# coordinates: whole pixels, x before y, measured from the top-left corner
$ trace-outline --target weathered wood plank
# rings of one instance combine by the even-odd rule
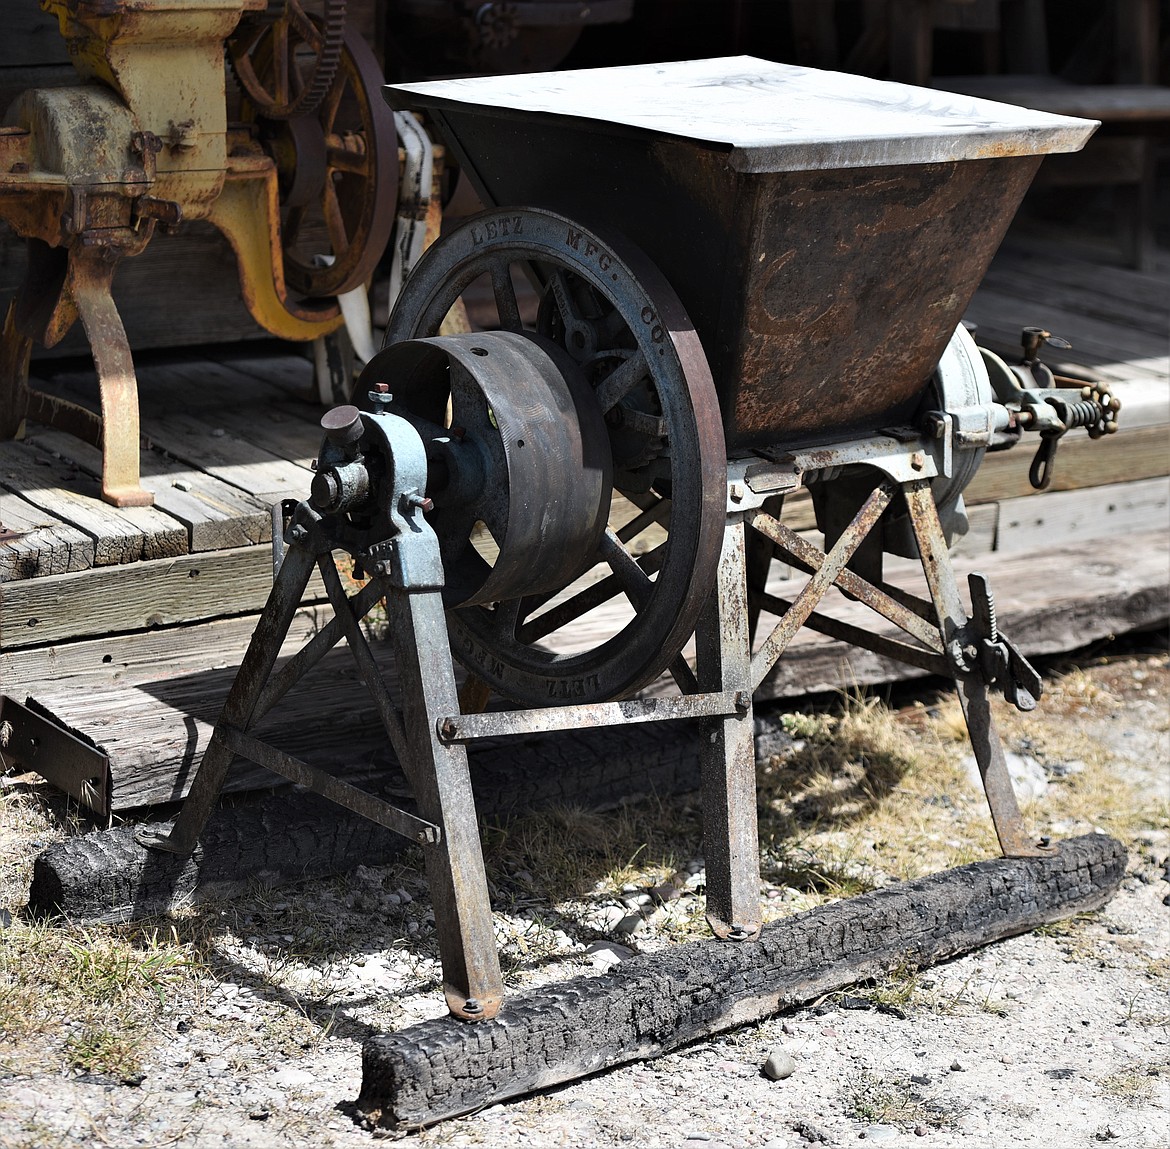
[[[189,555],[3,584],[0,590],[0,646],[11,649],[121,632],[139,631],[260,610],[272,586],[271,554],[267,547],[257,546]],[[310,601],[323,599],[325,593],[316,575],[307,592]]]
[[[997,550],[1004,552],[1022,552],[1110,536],[1120,540],[1130,533],[1170,524],[1170,476],[1075,491],[1059,491],[1018,499],[1005,500],[999,504],[1000,518]]]
[[[269,542],[271,538],[271,510],[263,502],[195,468],[182,465],[149,448],[142,451],[140,460],[142,486],[155,495],[155,507],[182,523],[188,531],[188,550],[193,553],[233,548]],[[100,476],[102,467],[101,451],[91,445],[63,432],[46,430],[34,432],[28,439],[29,443],[75,463],[92,476]]]
[[[90,536],[10,492],[0,489],[0,582],[19,580],[82,570],[93,566],[94,542]]]
[[[1037,325],[1065,338],[1072,344],[1072,350],[1046,352],[1045,359],[1052,364],[1065,362],[1085,365],[1090,369],[1116,369],[1121,363],[1132,369],[1132,376],[1170,372],[1166,337],[1131,328],[1122,329],[1113,324],[1051,304],[1044,296],[1028,300],[1020,300],[987,290],[975,296],[964,318],[977,324],[976,341],[987,344],[993,336],[1018,352],[1022,325]]]
[[[1050,490],[1072,490],[1155,477],[1170,473],[1170,426],[1154,426],[1122,431],[1106,439],[1091,441],[1082,430],[1070,432],[1061,442],[1056,456]],[[1038,444],[1023,443],[1012,450],[1000,453],[981,467],[964,494],[965,501],[974,504],[1035,494],[1027,475]]]
[[[1039,261],[1025,262],[1020,260],[1000,262],[998,257],[981,283],[975,298],[975,307],[984,293],[1017,301],[1021,307],[1032,307],[1038,298],[1047,306],[1058,307],[1070,314],[1082,315],[1117,327],[1122,338],[1126,329],[1134,329],[1155,337],[1163,336],[1170,325],[1170,308],[1165,297],[1143,292],[1131,292],[1129,299],[1104,290],[1095,282],[1096,268],[1087,269],[1081,264],[1081,275],[1092,274],[1095,280],[1087,283],[1074,279],[1041,273]],[[1170,293],[1170,283],[1163,284],[1163,291]]]
[[[0,671],[11,694],[31,694],[66,726],[83,731],[110,756],[115,809],[166,801],[184,794],[194,764],[199,760],[256,618],[249,616],[205,626],[62,646],[10,651],[0,657]],[[1082,545],[1036,554],[983,555],[970,562],[991,578],[1002,627],[1027,656],[1072,650],[1100,638],[1164,621],[1170,612],[1170,536],[1158,532],[1128,538],[1125,556],[1088,555]],[[346,650],[338,648],[265,723],[261,732],[287,751],[320,763],[347,767],[388,761],[375,711]],[[921,671],[804,631],[757,693],[758,701],[846,689],[922,676]],[[288,656],[330,616],[326,607],[299,615],[282,653]],[[874,630],[876,615],[839,598],[825,607],[836,616]],[[372,649],[393,694],[397,678],[389,643],[375,643]],[[912,563],[892,564],[891,579],[915,588]],[[770,583],[773,594],[793,596],[804,579]],[[237,789],[266,784],[267,775],[239,775],[232,784]],[[647,693],[673,693],[674,686],[663,681]]]
[[[20,442],[0,442],[0,486],[21,495],[28,502],[68,523],[93,539],[95,546],[93,563],[95,567],[137,562],[185,554],[188,543],[186,529],[178,520],[153,507],[114,508],[100,500],[100,484],[77,467],[49,453]]]
[[[629,958],[606,975],[575,979],[508,998],[499,1018],[470,1025],[447,1016],[365,1039],[363,1049],[363,1079],[357,1107],[371,1125],[401,1130],[415,1128],[620,1064],[666,1053],[687,1043],[764,1018],[900,966],[921,968],[1046,923],[1102,907],[1116,891],[1125,872],[1126,852],[1119,842],[1100,833],[1063,841],[1052,854],[1041,858],[987,860],[842,900],[765,925],[759,941],[731,944],[708,938]]]
[[[1167,299],[1170,277],[1164,267],[1148,271],[1093,262],[1069,256],[1059,243],[1013,231],[993,261],[993,269],[1017,270],[1046,284],[1076,283],[1083,286],[1087,294],[1102,293],[1118,301],[1132,303],[1142,307],[1152,305],[1163,310],[1170,309]]]
[[[163,420],[143,419],[143,432],[153,444],[187,465],[198,468],[268,504],[290,497],[299,499],[307,496],[312,480],[311,470],[263,447],[252,438],[225,429],[220,423],[237,422],[233,419],[217,419],[214,426],[201,418],[177,412]]]

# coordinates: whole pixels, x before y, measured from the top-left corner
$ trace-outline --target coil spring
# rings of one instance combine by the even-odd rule
[[[1064,420],[1068,429],[1091,426],[1104,419],[1105,414],[1100,403],[1090,399],[1078,401],[1067,406]]]
[[[1117,413],[1121,407],[1121,401],[1112,395],[1107,385],[1103,383],[1083,387],[1078,401],[1062,405],[1061,416],[1068,429],[1085,427],[1090,438],[1096,439],[1117,431]]]

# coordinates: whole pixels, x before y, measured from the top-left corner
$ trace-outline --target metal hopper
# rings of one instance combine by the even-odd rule
[[[635,241],[668,278],[696,326],[714,374],[730,448],[795,441],[829,441],[905,418],[914,407],[1045,153],[1079,150],[1096,123],[923,89],[742,57],[549,74],[463,79],[389,87],[386,98],[396,108],[428,111],[487,205],[547,207],[598,231],[623,233]]]

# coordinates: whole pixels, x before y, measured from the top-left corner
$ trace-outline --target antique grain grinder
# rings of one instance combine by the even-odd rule
[[[361,405],[330,411],[312,493],[290,513],[277,582],[182,812],[170,834],[149,844],[183,853],[193,849],[235,754],[247,756],[422,843],[428,861],[449,1009],[468,1020],[494,1016],[503,996],[464,749],[473,739],[662,719],[693,718],[702,748],[708,919],[717,936],[746,943],[761,929],[751,695],[804,624],[956,681],[1001,846],[1008,856],[1041,851],[1022,824],[987,701],[993,688],[1028,710],[1041,690],[1037,674],[998,631],[989,587],[973,575],[969,610],[949,565],[948,536],[963,526],[961,495],[984,453],[1038,430],[1046,469],[1057,437],[1076,425],[1100,434],[1114,425],[1115,402],[1101,389],[1056,386],[1034,360],[1016,368],[977,348],[959,322],[1044,152],[1078,149],[1094,124],[916,89],[744,58],[550,75],[471,79],[391,88],[391,103],[428,111],[490,208],[442,238],[419,263],[392,313],[385,346],[358,381]],[[247,731],[342,636],[348,641],[417,798],[417,811],[395,809],[259,742]],[[314,567],[320,569],[337,617],[275,674],[279,647]],[[385,599],[401,677],[396,699],[379,676],[359,623],[376,601]],[[897,640],[836,620],[817,608],[834,586],[903,631]],[[779,522],[783,497],[803,485],[814,491],[825,552]],[[928,596],[911,595],[883,581],[885,551],[920,557]],[[441,336],[440,324],[460,298],[493,301],[477,333]],[[811,576],[792,602],[766,592],[767,566],[776,554]],[[347,600],[332,555],[346,550],[370,581]],[[666,698],[638,694],[665,671],[678,688]],[[457,699],[451,658],[470,669],[473,686]],[[752,633],[762,613],[778,619],[758,643]],[[694,665],[681,653],[694,634]]]
[[[397,144],[392,117],[379,95],[380,73],[368,47],[344,30],[344,0],[326,0],[323,16],[307,15],[298,0],[237,0],[41,0],[57,19],[81,81],[77,86],[24,91],[12,104],[0,133],[0,216],[28,242],[26,280],[9,308],[0,342],[0,436],[15,436],[26,417],[53,424],[103,447],[102,497],[117,505],[147,505],[152,496],[139,485],[139,434],[136,384],[130,348],[110,290],[118,262],[143,250],[158,228],[172,230],[191,220],[209,220],[225,234],[237,256],[243,298],[254,318],[274,335],[298,341],[315,338],[338,328],[343,321],[335,296],[366,283],[388,239],[395,212]],[[54,346],[79,318],[91,344],[100,387],[101,415],[28,388],[32,345]],[[225,41],[241,83],[241,123],[229,125],[225,92]]]

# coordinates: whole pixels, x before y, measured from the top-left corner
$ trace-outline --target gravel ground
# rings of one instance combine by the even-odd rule
[[[1122,890],[1102,912],[994,945],[941,967],[898,975],[646,1063],[620,1068],[527,1100],[502,1105],[404,1137],[404,1145],[786,1147],[883,1143],[896,1146],[1166,1146],[1170,1097],[1170,831],[1167,826],[1170,659],[1149,650],[1088,663],[1055,685],[1047,720],[1076,728],[1075,758],[1043,727],[1004,722],[1034,823],[1059,835],[1092,829],[1094,801],[1111,812],[1098,826],[1125,839],[1131,858]],[[441,1013],[425,888],[409,868],[361,869],[347,879],[269,891],[131,931],[45,928],[20,916],[20,893],[34,847],[62,830],[39,786],[8,785],[0,830],[0,1069],[0,1145],[367,1146],[377,1138],[354,1121],[363,1037]],[[602,875],[586,895],[550,903],[530,871],[488,859],[501,904],[496,917],[511,987],[599,972],[634,948],[651,950],[701,921],[701,858],[677,865],[679,897],[654,914],[644,913],[646,882]],[[955,857],[986,839],[986,826],[960,842],[979,799],[964,781],[961,749],[940,743],[934,731],[931,748],[943,758],[928,805],[955,811]],[[882,825],[819,824],[801,848],[826,852],[845,835],[880,855]],[[776,917],[832,895],[775,878],[766,889]],[[904,708],[899,725],[921,739],[934,728],[930,702]],[[890,861],[853,865],[874,886],[907,874]],[[1110,778],[1122,787],[1124,802],[1104,800]],[[774,1081],[762,1068],[770,1055],[786,1076]],[[898,787],[866,813],[879,818]]]

